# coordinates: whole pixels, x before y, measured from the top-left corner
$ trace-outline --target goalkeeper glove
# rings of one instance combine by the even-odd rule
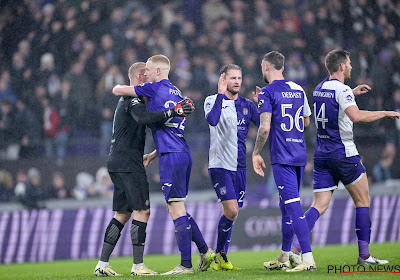
[[[188,98],[186,98],[184,99],[175,105],[175,107],[166,111],[166,117],[187,117],[193,112],[195,108],[192,100]]]

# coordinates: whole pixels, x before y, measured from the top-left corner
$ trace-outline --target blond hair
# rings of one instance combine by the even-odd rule
[[[145,69],[146,65],[144,62],[139,62],[132,64],[129,69],[128,72],[129,79],[132,80],[134,79],[136,74],[142,70]]]
[[[155,55],[149,58],[148,61],[150,61],[154,64],[158,65],[163,70],[170,70],[170,60],[164,55],[158,54],[160,55]],[[161,66],[165,66],[166,67],[161,67]],[[163,69],[163,68],[167,68],[168,69]]]

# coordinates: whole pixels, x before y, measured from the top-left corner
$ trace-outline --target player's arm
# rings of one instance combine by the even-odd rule
[[[143,163],[144,167],[145,167],[149,166],[154,159],[157,158],[158,154],[157,156],[157,150],[154,150],[154,151],[148,154],[143,155]]]
[[[113,88],[112,92],[114,95],[119,96],[128,96],[137,97],[134,86],[121,85],[117,85]]]
[[[371,111],[359,110],[358,106],[354,105],[353,105],[346,108],[345,112],[351,120],[352,122],[356,123],[360,122],[364,122],[366,123],[375,121],[386,117],[390,119],[399,118],[400,116],[399,112],[389,111]]]
[[[205,104],[205,108],[206,118],[208,122],[211,126],[216,126],[218,123],[220,119],[224,94],[226,92],[227,88],[227,82],[225,78],[225,73],[222,73],[219,79],[218,86],[218,93],[213,106],[210,111],[207,105],[208,101],[206,100]]]
[[[262,168],[266,168],[266,166],[263,159],[260,154],[260,153],[266,142],[268,138],[270,130],[272,113],[268,112],[262,112],[260,115],[260,125],[258,131],[254,149],[253,151],[252,158],[254,171],[260,176],[264,176],[264,172]]]
[[[166,119],[174,117],[186,117],[190,115],[194,111],[194,107],[193,102],[187,98],[176,104],[174,108],[159,112],[148,112],[146,106],[143,102],[132,100],[131,110],[131,114],[134,119],[140,124],[145,125],[149,125],[157,123],[163,123]]]

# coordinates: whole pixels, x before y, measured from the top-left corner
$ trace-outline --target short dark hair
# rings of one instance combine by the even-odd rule
[[[235,64],[226,64],[228,65],[224,65],[220,70],[220,75],[225,74],[223,73],[228,74],[226,73],[230,70],[238,70],[242,71],[241,67]]]
[[[281,70],[284,65],[285,58],[283,54],[282,54],[277,51],[272,51],[266,54],[265,54],[262,60],[263,65],[266,61],[267,62],[273,65],[276,70]]]
[[[331,75],[339,70],[339,67],[341,63],[346,63],[348,57],[350,57],[350,53],[348,51],[336,49],[327,54],[325,58],[325,65],[330,75]]]

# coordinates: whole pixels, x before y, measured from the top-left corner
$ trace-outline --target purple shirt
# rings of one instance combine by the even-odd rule
[[[173,152],[190,152],[189,148],[184,138],[185,118],[179,117],[174,117],[166,120],[164,124],[160,125],[150,125],[158,154]],[[148,111],[152,112],[165,111],[163,110],[174,108],[175,105],[183,99],[181,92],[168,80],[164,79],[159,82],[150,83],[150,82],[135,86],[135,91],[138,96],[141,97],[145,96],[149,98],[148,107]]]
[[[260,113],[267,112],[272,113],[271,126],[269,137],[271,160],[271,164],[280,164],[296,166],[305,166],[307,159],[306,147],[303,135],[304,127],[304,116],[309,117],[311,113],[306,96],[302,87],[295,83],[287,80],[275,80],[270,84],[261,89],[259,96],[259,109]]]

